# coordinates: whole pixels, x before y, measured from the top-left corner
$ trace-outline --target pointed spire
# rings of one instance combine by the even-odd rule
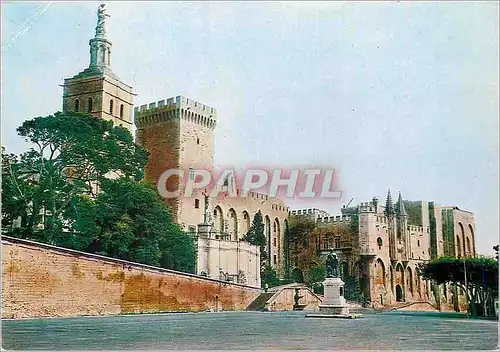
[[[388,216],[393,215],[395,214],[393,201],[392,200],[390,189],[389,188],[386,200],[385,213]]]
[[[399,195],[397,203],[396,211],[399,216],[406,216],[407,214],[405,209],[404,204],[402,197],[401,192],[399,192]]]

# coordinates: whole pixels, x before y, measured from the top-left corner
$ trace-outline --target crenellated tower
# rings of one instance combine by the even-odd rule
[[[91,114],[96,117],[111,121],[116,125],[127,128],[133,136],[132,114],[134,93],[132,87],[122,82],[111,70],[111,52],[112,44],[106,35],[106,21],[109,16],[106,12],[106,8],[103,3],[97,10],[97,24],[94,38],[90,39],[90,60],[89,67],[72,77],[64,80],[63,91],[63,111],[73,111]]]
[[[361,203],[358,208],[359,226],[358,230],[359,234],[359,239],[360,255],[365,257],[371,259],[378,253],[377,248],[377,239],[379,235],[376,225],[377,223],[377,218],[374,205],[370,202],[365,203]]]
[[[217,121],[217,110],[204,104],[182,96],[166,99],[140,106],[135,108],[135,123],[137,130],[137,143],[143,146],[149,153],[148,162],[145,167],[145,178],[150,182],[156,185],[162,173],[170,169],[180,169],[184,171],[184,177],[191,177],[189,169],[198,169],[212,170],[213,164],[214,131]],[[199,192],[188,198],[182,197],[184,188],[180,187],[181,196],[165,200],[173,216],[174,221],[180,224],[183,228],[187,229],[188,225],[196,225],[203,222],[203,202],[204,196]],[[182,185],[178,177],[174,176],[168,179],[166,184],[167,190],[174,191]]]

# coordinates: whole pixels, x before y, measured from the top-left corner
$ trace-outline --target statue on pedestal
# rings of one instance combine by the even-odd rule
[[[211,226],[211,218],[209,210],[209,195],[206,191],[202,193],[204,197],[204,203],[203,222],[205,224],[210,224]]]
[[[339,262],[336,254],[332,250],[328,255],[326,261],[326,271],[327,277],[339,277],[339,270],[338,265],[339,267]]]

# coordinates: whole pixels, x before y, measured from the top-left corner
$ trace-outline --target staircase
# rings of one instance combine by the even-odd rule
[[[250,304],[245,310],[248,311],[261,311],[264,309],[266,302],[276,293],[274,292],[268,292],[266,293],[262,293],[253,301]]]

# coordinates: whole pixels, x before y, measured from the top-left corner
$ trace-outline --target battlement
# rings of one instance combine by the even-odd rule
[[[351,217],[350,216],[342,215],[343,216],[337,215],[339,216],[333,216],[318,218],[317,221],[318,224],[337,223],[345,222],[349,222],[351,221]]]
[[[419,226],[409,225],[408,228],[409,231],[424,233],[424,229],[423,226]]]
[[[215,129],[217,118],[217,110],[214,108],[183,96],[178,96],[142,105],[134,108],[135,123],[138,129],[153,124],[158,123],[173,119],[184,119],[189,121],[211,129]]]
[[[317,218],[321,218],[330,216],[331,215],[327,212],[323,210],[315,208],[308,208],[304,209],[299,209],[291,210],[288,215],[296,215],[309,216]]]
[[[371,202],[363,202],[365,203],[360,203],[359,208],[359,212],[368,213],[375,213],[376,209],[373,203]]]
[[[264,193],[252,191],[249,191],[246,195],[246,197],[252,199],[261,201],[262,205],[265,202],[271,204],[271,208],[278,211],[289,212],[289,207],[285,205],[285,203],[280,199],[279,198],[270,196]],[[242,190],[238,188],[236,191],[238,195],[242,195]]]

